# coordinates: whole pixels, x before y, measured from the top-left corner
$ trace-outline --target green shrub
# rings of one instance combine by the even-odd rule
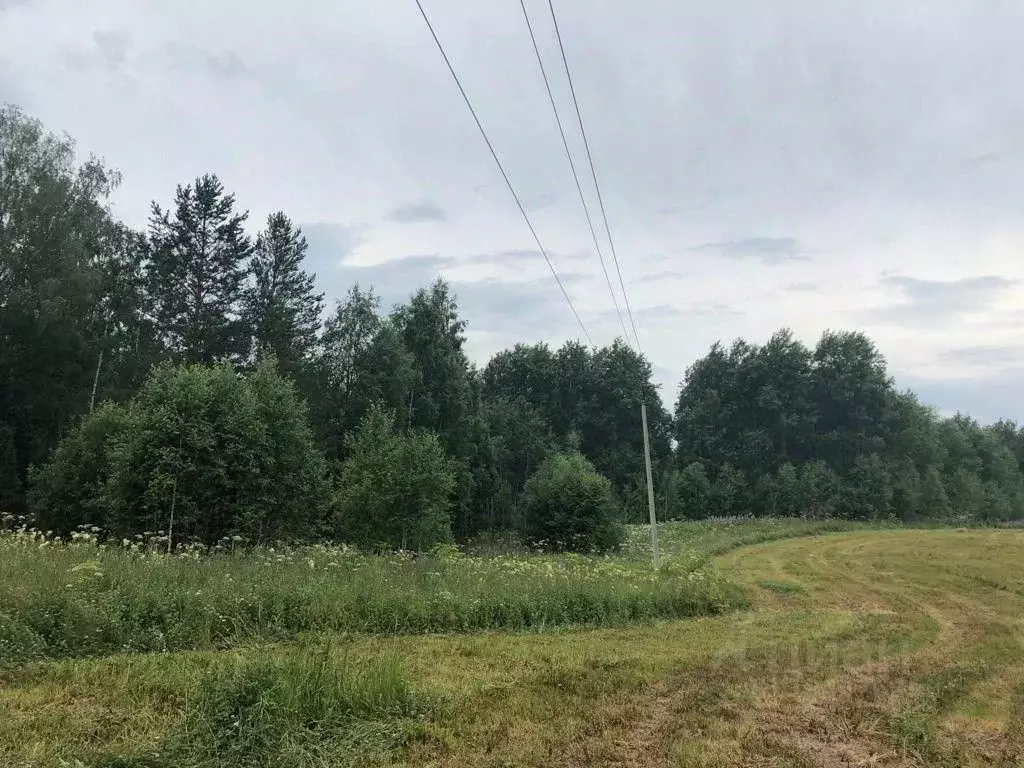
[[[106,522],[108,505],[104,495],[110,472],[110,457],[108,449],[112,442],[131,427],[132,410],[123,406],[104,403],[81,420],[57,446],[49,463],[33,470],[30,479],[29,502],[38,526],[43,529],[66,533],[84,525],[101,525]]]
[[[425,550],[438,543],[451,540],[451,499],[456,487],[455,466],[446,454],[436,434],[419,431],[397,432],[393,414],[375,405],[367,412],[356,431],[347,442],[349,456],[343,465],[336,496],[334,517],[336,534],[342,539],[362,546]]]
[[[58,447],[51,463],[34,474],[32,498],[37,515],[56,531],[67,533],[83,523],[98,524],[120,537],[160,529],[176,540],[193,538],[212,543],[227,535],[242,535],[254,541],[312,537],[319,534],[329,495],[324,458],[315,446],[303,406],[291,383],[281,377],[272,362],[265,362],[249,377],[241,377],[229,366],[159,366],[130,403],[104,406],[84,419]]]
[[[577,452],[551,455],[526,482],[523,495],[523,537],[530,546],[553,551],[605,551],[616,548],[622,543],[625,533],[624,526],[617,520],[612,488],[609,480],[598,473],[586,458]]]

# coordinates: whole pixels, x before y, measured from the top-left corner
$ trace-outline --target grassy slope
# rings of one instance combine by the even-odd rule
[[[355,764],[728,766],[941,765],[1024,765],[1024,531],[854,531],[765,543],[727,551],[738,541],[760,540],[801,531],[690,526],[664,537],[668,545],[722,553],[718,564],[750,589],[755,609],[744,613],[629,628],[533,634],[493,634],[335,640],[330,654],[356,668],[383,655],[398,658],[429,704],[409,716],[371,718],[352,740],[361,748],[315,755],[301,751],[236,764],[344,766],[346,752]],[[0,765],[54,765],[58,756],[79,756],[89,765],[102,755],[147,753],[186,727],[182,712],[212,667],[223,663],[224,652],[139,655],[36,665],[7,674],[0,696]],[[264,648],[230,653],[232,659],[266,658],[284,653]],[[222,758],[206,762],[196,753],[193,765],[230,765]],[[156,758],[152,765],[189,764]]]

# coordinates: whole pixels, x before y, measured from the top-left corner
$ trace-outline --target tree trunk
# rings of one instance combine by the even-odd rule
[[[104,355],[104,351],[101,346],[99,353],[91,392],[89,410],[90,414],[94,409],[98,387],[98,383],[100,376]]]

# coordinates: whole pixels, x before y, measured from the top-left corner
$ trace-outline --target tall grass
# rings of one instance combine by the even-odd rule
[[[336,758],[339,753],[360,754],[373,740],[386,749],[393,738],[401,736],[403,720],[426,714],[432,705],[428,696],[414,690],[397,660],[385,659],[358,666],[332,656],[329,648],[317,649],[299,647],[269,660],[240,659],[218,668],[204,680],[187,705],[183,733],[165,749],[182,763],[204,765],[317,765],[326,754]]]
[[[418,558],[364,555],[342,547],[315,546],[290,549],[263,549],[209,554],[171,555],[134,546],[105,545],[86,535],[66,544],[23,530],[0,535],[0,663],[123,652],[223,648],[247,642],[291,640],[305,633],[339,632],[395,634],[617,625],[640,621],[718,613],[744,604],[742,593],[699,557],[672,558],[657,574],[645,563],[631,558],[529,555],[473,558],[455,554]]]
[[[215,657],[185,691],[180,715],[159,739],[119,745],[116,752],[85,753],[82,758],[58,763],[69,768],[311,768],[391,765],[395,750],[429,731],[432,724],[450,713],[450,703],[438,694],[418,684],[414,685],[397,659],[390,657],[354,662],[344,652],[332,651],[330,646],[303,645],[275,649],[273,656],[227,653]]]

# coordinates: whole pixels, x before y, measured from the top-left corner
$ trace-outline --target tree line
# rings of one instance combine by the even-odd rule
[[[760,347],[739,339],[728,348],[718,344],[688,369],[675,410],[676,469],[672,478],[674,496],[684,508],[701,507],[716,515],[745,511],[767,515],[809,514],[864,519],[952,519],[996,522],[1024,518],[1024,430],[1006,419],[985,427],[964,415],[941,418],[912,393],[896,389],[880,353],[862,333],[826,331],[812,350],[783,330]]]
[[[518,531],[525,539],[559,547],[613,546],[615,520],[641,520],[646,511],[639,401],[647,401],[660,515],[670,517],[744,514],[1004,520],[1024,516],[1024,431],[1009,421],[983,428],[966,417],[943,419],[894,386],[876,349],[861,333],[826,333],[812,351],[783,330],[764,345],[717,345],[685,373],[674,414],[662,406],[649,362],[619,340],[608,347],[517,345],[477,368],[464,353],[466,326],[449,286],[441,280],[417,290],[405,303],[386,309],[370,286],[355,286],[331,309],[305,266],[306,239],[285,212],[272,213],[253,237],[247,213],[212,173],[177,187],[167,208],[154,201],[147,231],[136,231],[113,218],[108,203],[120,177],[94,157],[79,163],[73,141],[9,106],[0,109],[0,512],[31,510],[43,525],[61,533],[86,523],[125,535],[157,530],[174,539],[243,535],[254,540],[331,536],[365,543],[415,547],[497,531]]]

